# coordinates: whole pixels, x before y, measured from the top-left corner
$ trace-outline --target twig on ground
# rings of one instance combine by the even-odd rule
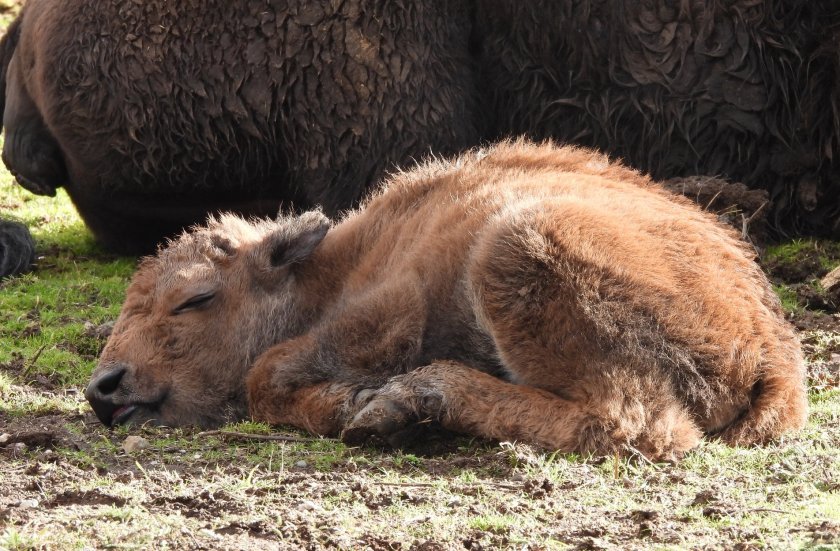
[[[461,486],[461,488],[481,488],[488,487],[516,491],[523,490],[523,485],[517,485],[484,481],[484,482],[473,484],[469,484],[465,486]],[[396,482],[381,482],[374,481],[366,483],[378,486],[395,487],[434,487],[438,485],[433,483],[411,482],[402,483]],[[457,489],[458,485],[454,488]]]
[[[308,443],[322,441],[335,441],[335,439],[327,438],[306,438],[287,435],[273,434],[263,435],[265,434],[254,434],[230,431],[218,430],[211,430],[198,433],[196,437],[218,436],[226,438],[231,438],[248,439],[264,441],[280,441],[291,442]]]
[[[708,211],[711,206],[714,202],[721,194],[723,192],[723,188],[720,188],[708,202],[704,209],[702,210]]]
[[[653,467],[658,469],[660,465],[658,465],[649,459],[641,452],[637,449],[631,445],[625,444],[626,449],[627,449],[645,463]]]
[[[418,482],[414,483],[410,482],[409,483],[387,482],[383,482],[373,481],[371,483],[377,486],[400,487],[434,487],[435,485],[431,483],[424,483]]]
[[[772,513],[785,514],[789,513],[789,511],[784,511],[775,509],[765,508],[755,508],[753,509],[749,509],[746,511],[751,513],[756,512],[768,512]]]
[[[35,365],[40,356],[47,346],[47,342],[39,348],[23,371],[24,375],[28,375],[30,371]]]
[[[742,215],[742,239],[747,240],[748,236],[748,232],[750,224],[755,218],[764,208],[768,204],[767,200],[761,204],[761,206],[747,218]]]

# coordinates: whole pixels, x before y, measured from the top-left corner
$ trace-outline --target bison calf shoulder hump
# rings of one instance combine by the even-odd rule
[[[590,150],[513,142],[395,175],[359,209],[331,226],[319,211],[257,223],[227,216],[182,237],[140,268],[87,394],[105,424],[151,420],[169,424],[214,424],[243,414],[246,401],[252,417],[273,423],[290,423],[320,434],[340,434],[353,443],[375,435],[397,445],[416,433],[417,422],[430,419],[451,430],[486,437],[527,441],[552,449],[609,453],[633,448],[656,460],[676,457],[694,446],[703,435],[718,435],[731,444],[761,443],[805,422],[806,408],[801,350],[764,275],[732,232],[686,201],[668,194],[643,176]]]

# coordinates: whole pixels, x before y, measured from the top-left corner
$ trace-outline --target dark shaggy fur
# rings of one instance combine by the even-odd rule
[[[0,218],[0,279],[21,274],[29,271],[35,260],[35,247],[34,242],[26,226],[20,223]]]
[[[124,2],[115,0],[30,0],[0,49],[6,69],[5,160],[26,188],[46,194],[63,184],[98,239],[118,249],[149,249],[161,238],[218,210],[275,214],[281,201],[302,206],[321,204],[329,215],[355,203],[385,170],[430,153],[454,152],[479,141],[474,127],[476,96],[467,67],[467,12],[457,3],[374,1],[340,3],[222,0]]]
[[[63,184],[98,237],[116,249],[147,248],[164,236],[221,209],[254,214],[275,213],[280,201],[304,208],[320,203],[330,216],[355,203],[383,172],[429,153],[445,154],[488,139],[521,133],[599,147],[660,178],[696,174],[718,175],[771,191],[777,230],[839,234],[840,10],[836,0],[657,0],[497,1],[492,3],[364,0],[340,3],[290,1],[194,0],[188,2],[92,0],[31,0],[0,45],[1,88],[5,86],[6,161],[24,186],[47,195]]]
[[[719,175],[769,190],[775,204],[775,226],[785,231],[838,233],[840,171],[840,4],[835,0],[733,0],[721,3],[702,0],[592,0],[552,2],[510,2],[496,2],[476,12],[476,27],[482,40],[482,90],[491,91],[484,103],[498,131],[567,140],[606,150],[658,178],[696,174]]]

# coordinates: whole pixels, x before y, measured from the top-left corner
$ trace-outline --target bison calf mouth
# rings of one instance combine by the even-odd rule
[[[118,404],[108,400],[98,400],[88,396],[88,400],[98,419],[105,425],[112,428],[122,424],[127,424],[136,413],[141,410],[145,410],[149,412],[157,412],[165,398],[149,402],[142,402]]]
[[[121,424],[129,419],[134,412],[136,411],[138,406],[130,404],[118,407],[111,415],[111,421],[110,425],[115,426]]]
[[[105,425],[111,427],[127,423],[134,414],[140,409],[145,409],[151,411],[157,411],[166,397],[166,392],[157,400],[141,402],[140,401],[119,403],[115,399],[123,378],[127,371],[125,367],[117,367],[94,379],[88,386],[85,392],[85,396],[97,417]]]

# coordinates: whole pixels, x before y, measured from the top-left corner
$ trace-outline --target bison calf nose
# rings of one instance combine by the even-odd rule
[[[113,402],[113,395],[118,388],[122,379],[126,372],[126,368],[121,366],[113,369],[97,377],[90,382],[85,392],[85,396],[100,421],[107,426],[111,426],[113,422],[113,415],[119,406]]]

